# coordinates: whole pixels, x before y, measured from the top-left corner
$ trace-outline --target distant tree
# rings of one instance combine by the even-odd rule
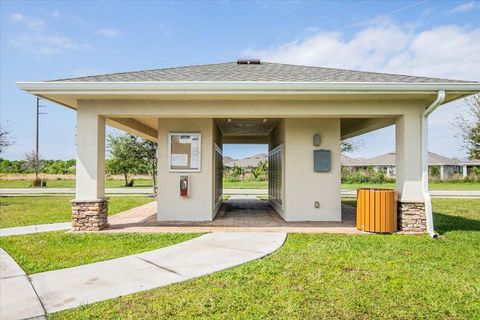
[[[125,186],[129,186],[129,175],[138,171],[139,168],[142,164],[142,156],[140,146],[141,142],[138,137],[131,134],[121,135],[122,136],[109,135],[107,141],[107,149],[111,157],[110,161],[107,161],[107,171],[124,175]]]
[[[351,139],[341,140],[341,152],[344,153],[352,152],[358,150],[360,147],[360,141],[355,141]]]
[[[262,180],[266,179],[268,172],[268,162],[266,161],[260,161],[257,166],[251,169],[251,172],[255,179],[256,180]]]
[[[26,170],[31,172],[32,170],[35,174],[35,180],[38,180],[38,176],[41,171],[41,163],[40,156],[36,157],[36,153],[33,149],[32,151],[26,153],[25,156],[25,161],[24,165]]]
[[[469,160],[480,159],[480,93],[473,96],[465,99],[468,106],[468,113],[469,117],[465,117],[464,115],[458,115],[455,117],[454,124],[461,130],[459,135],[463,140],[463,147],[467,152]]]
[[[244,169],[241,167],[235,164],[231,170],[231,177],[235,179],[237,179],[244,174]]]
[[[107,171],[114,174],[121,174],[124,176],[125,186],[129,186],[129,174],[149,174],[152,178],[154,191],[156,194],[157,186],[157,144],[143,139],[131,134],[126,134],[121,136],[111,135],[108,136],[107,147],[111,157],[106,163]]]
[[[154,193],[157,194],[157,161],[158,163],[157,154],[157,143],[147,140],[143,140],[140,145],[141,154],[141,158],[142,158],[147,171],[152,178],[153,188]]]
[[[1,154],[7,149],[14,144],[14,142],[10,134],[10,132],[0,125],[0,154]]]

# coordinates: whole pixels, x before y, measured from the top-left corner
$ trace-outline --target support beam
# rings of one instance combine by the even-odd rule
[[[374,101],[370,100],[350,101],[311,101],[295,100],[291,101],[265,100],[258,100],[254,102],[246,100],[228,100],[224,101],[212,100],[170,100],[166,101],[152,100],[115,100],[78,100],[78,108],[85,107],[96,109],[98,113],[108,118],[135,118],[139,117],[146,118],[242,118],[326,118],[371,118],[381,116],[394,118],[412,110],[424,109],[426,101]]]
[[[133,134],[145,139],[153,142],[157,142],[157,138],[158,134],[157,130],[153,129],[142,123],[134,119],[128,118],[107,118],[106,123],[111,126],[116,128]]]
[[[341,132],[341,138],[342,140],[350,138],[366,133],[383,128],[387,127],[391,125],[395,124],[395,118],[370,118],[368,119],[355,119],[358,120],[350,124],[343,124],[348,121],[343,121],[352,119],[342,119]]]
[[[268,144],[270,140],[269,136],[249,136],[243,135],[245,136],[223,136],[222,140],[223,144]]]

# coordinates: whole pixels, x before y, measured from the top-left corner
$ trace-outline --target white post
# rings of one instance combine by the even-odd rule
[[[422,178],[423,172],[423,158],[427,153],[423,154],[422,139],[423,134],[422,129],[423,120],[420,111],[418,114],[411,112],[397,118],[396,123],[396,185],[399,196],[398,212],[399,216],[399,229],[408,232],[425,232],[427,229],[427,224],[425,212],[425,200],[423,194]]]
[[[443,180],[444,180],[444,173],[445,175],[444,170],[444,165],[440,165],[440,179]]]
[[[88,109],[79,108],[77,111],[77,151],[76,174],[76,200],[93,200],[102,199],[104,195],[105,163],[105,118],[100,116],[96,113]]]
[[[71,201],[72,213],[72,227],[73,231],[97,231],[108,227],[108,202],[104,195],[105,163],[105,118],[100,116],[95,112],[85,108],[79,107],[77,111],[77,149],[76,172],[76,199]]]
[[[406,114],[397,118],[396,123],[396,185],[400,200],[404,202],[423,203],[424,200],[422,190],[422,140],[420,138],[422,123],[421,114]]]
[[[463,165],[462,170],[463,179],[464,178],[468,176],[468,174],[467,165]]]

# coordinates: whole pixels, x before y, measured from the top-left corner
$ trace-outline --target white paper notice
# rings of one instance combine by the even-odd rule
[[[191,147],[191,168],[194,169],[199,169],[200,165],[200,160],[199,145],[199,141],[198,137],[194,137],[192,138]]]
[[[171,166],[184,166],[182,167],[188,166],[188,155],[186,154],[172,154],[171,157]]]
[[[189,144],[193,141],[192,140],[191,136],[189,136],[183,135],[179,137],[179,143],[184,144]]]

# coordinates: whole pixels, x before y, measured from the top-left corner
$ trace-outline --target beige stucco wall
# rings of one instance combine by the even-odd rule
[[[269,151],[270,151],[279,145],[285,142],[285,123],[284,119],[281,119],[275,128],[271,131],[270,135],[269,144]]]
[[[213,123],[212,119],[159,119],[158,142],[158,207],[157,220],[162,221],[212,221],[213,195],[212,197],[213,185]],[[182,173],[169,171],[168,154],[168,132],[189,132],[193,133],[197,132],[201,132],[201,172],[196,172]],[[190,186],[191,190],[190,197],[184,198],[179,195],[179,179],[182,174],[190,174]]]
[[[77,199],[93,200],[103,196],[104,156],[104,133],[105,117],[124,118],[133,117],[158,119],[159,165],[159,220],[212,220],[215,205],[213,197],[213,145],[219,134],[214,127],[214,116],[236,116],[285,118],[270,137],[270,146],[273,147],[284,141],[285,157],[285,167],[283,216],[287,220],[340,220],[340,120],[341,116],[360,117],[392,116],[396,118],[397,164],[397,187],[401,201],[424,202],[421,190],[421,113],[426,103],[418,101],[337,101],[194,101],[80,100],[78,104],[77,125]],[[191,198],[184,199],[179,196],[179,173],[171,173],[168,169],[168,131],[202,132],[202,167],[200,173],[191,173]],[[322,148],[332,150],[332,171],[328,173],[313,173],[313,153],[312,136],[316,133],[322,134]],[[314,201],[320,201],[320,209],[314,209]]]
[[[285,119],[285,174],[284,219],[288,221],[341,221],[341,204],[340,183],[341,175],[340,152],[340,119]],[[331,172],[314,172],[313,165],[313,153],[314,149],[324,149],[331,150]],[[313,136],[318,133],[321,137],[321,145],[317,147],[313,146]],[[321,207],[315,208],[314,201],[319,201]]]

